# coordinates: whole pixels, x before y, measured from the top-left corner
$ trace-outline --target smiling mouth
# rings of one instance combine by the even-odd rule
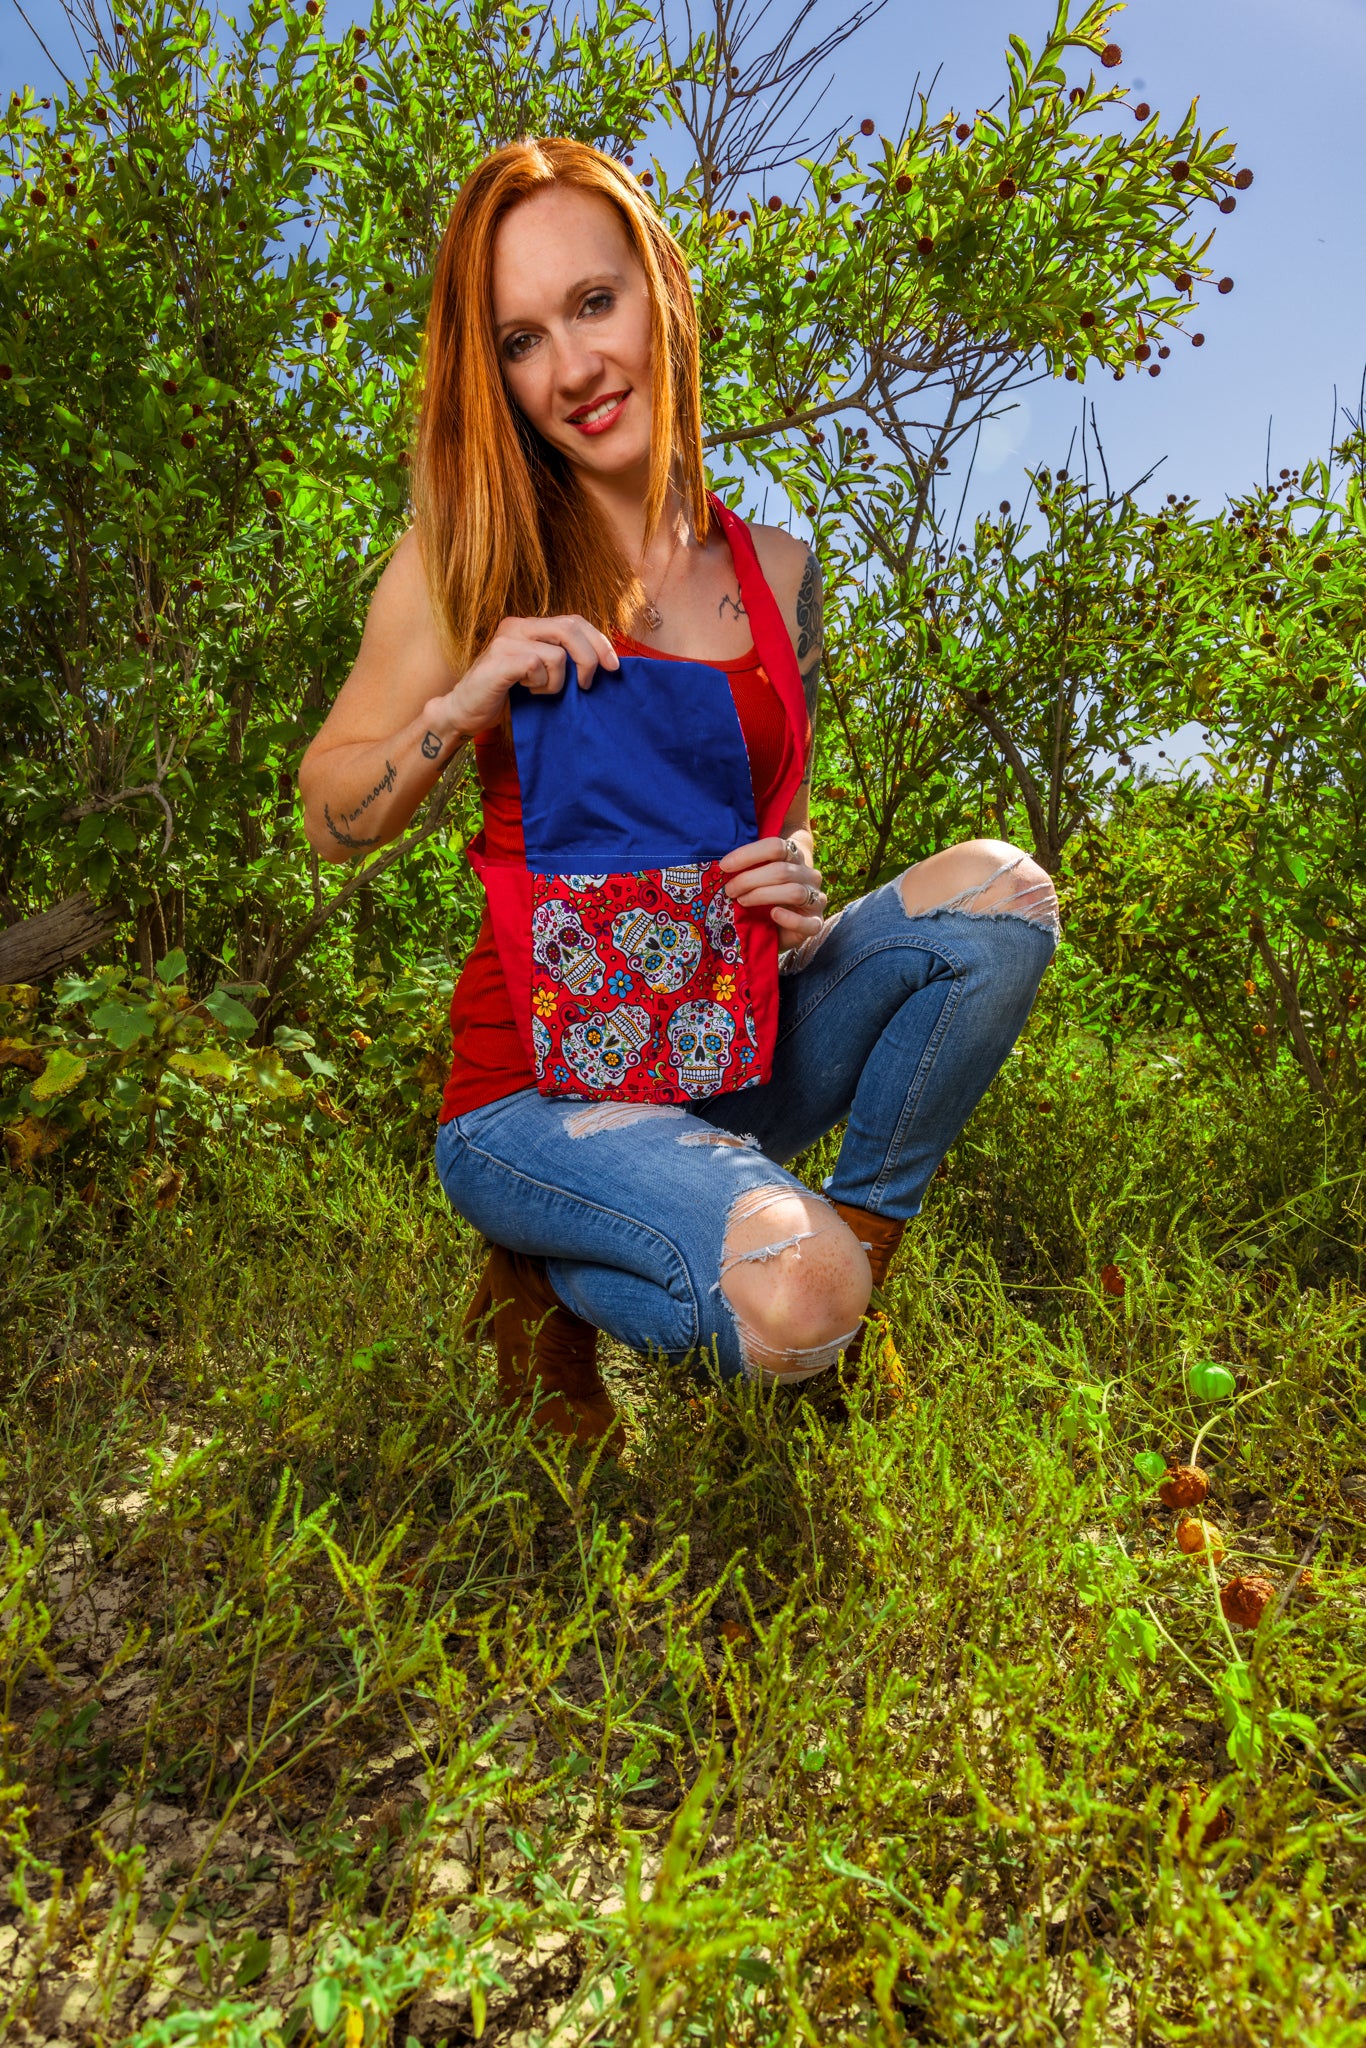
[[[567,416],[567,423],[583,431],[598,432],[615,420],[622,410],[631,393],[628,389],[608,394]]]

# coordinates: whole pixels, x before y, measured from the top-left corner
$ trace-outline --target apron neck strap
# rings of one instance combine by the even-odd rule
[[[788,628],[760,565],[747,524],[711,492],[709,503],[729,542],[745,609],[751,625],[757,655],[786,712],[789,735],[780,776],[760,829],[765,836],[778,830],[803,776],[810,739],[810,726],[802,681]]]

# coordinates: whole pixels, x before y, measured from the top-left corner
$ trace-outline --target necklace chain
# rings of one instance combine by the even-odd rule
[[[664,617],[656,602],[646,592],[642,612],[648,628],[652,632],[658,632],[664,624]],[[676,533],[673,548],[666,564],[664,572],[656,586],[656,596],[661,594],[671,572],[682,541],[682,533]]]

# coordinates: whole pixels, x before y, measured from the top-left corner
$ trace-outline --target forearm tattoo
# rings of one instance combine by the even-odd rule
[[[386,771],[374,788],[350,814],[343,814],[340,822],[334,819],[327,804],[323,806],[324,821],[335,839],[341,844],[355,848],[363,848],[379,844],[381,835],[369,836],[355,834],[349,829],[379,796],[392,790],[398,773],[394,764],[386,759]]]
[[[420,750],[424,758],[430,761],[436,760],[441,753],[444,743],[438,734],[428,729],[424,734],[420,744]]]
[[[810,745],[805,779],[809,782],[814,754],[820,677],[823,654],[823,586],[818,558],[813,548],[809,552],[798,594],[796,607],[798,631],[797,655],[810,727]]]

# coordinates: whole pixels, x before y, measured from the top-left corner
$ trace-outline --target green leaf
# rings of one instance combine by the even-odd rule
[[[219,1024],[233,1036],[247,1037],[256,1029],[256,1019],[248,1008],[224,990],[216,988],[203,998],[203,1005]]]
[[[234,1980],[237,1988],[244,1988],[258,1981],[269,1967],[271,1955],[270,1942],[253,1930],[244,1941]]]
[[[335,1978],[328,1977],[318,1980],[310,1991],[309,2007],[314,2026],[320,2037],[325,2037],[336,2023],[342,2008],[342,1987]]]
[[[765,1986],[776,1981],[778,1973],[770,1963],[760,1957],[745,1955],[738,1959],[735,1967],[737,1975],[744,1981],[756,1986]]]
[[[188,964],[186,956],[182,949],[176,948],[167,954],[163,960],[156,964],[154,972],[157,980],[164,984],[171,984],[181,979],[186,973]]]
[[[124,1004],[110,998],[91,1013],[91,1023],[106,1035],[119,1050],[128,1050],[144,1037],[152,1037],[156,1023],[146,1004]]]
[[[250,1090],[267,1100],[285,1100],[295,1098],[303,1092],[303,1083],[284,1064],[278,1052],[272,1047],[249,1052],[241,1070],[241,1077]]]
[[[172,1055],[168,1063],[171,1067],[196,1080],[230,1081],[235,1077],[237,1069],[230,1055],[221,1047],[209,1046],[198,1052],[179,1052]]]
[[[46,1102],[67,1093],[79,1083],[88,1070],[88,1061],[68,1048],[58,1047],[50,1054],[42,1072],[31,1084],[29,1091],[35,1102]]]

